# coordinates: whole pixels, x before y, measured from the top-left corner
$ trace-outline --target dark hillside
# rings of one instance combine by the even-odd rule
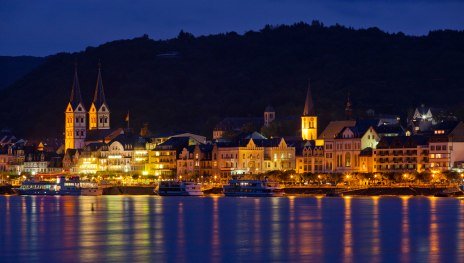
[[[9,56],[0,56],[0,90],[12,84],[19,79],[41,64],[45,59],[40,57],[22,56],[15,56],[17,57]]]
[[[74,60],[78,60],[80,84],[86,103],[90,104],[96,80],[98,59],[102,61],[104,87],[112,114],[112,125],[121,124],[126,111],[131,110],[131,123],[138,128],[142,122],[148,121],[152,130],[158,132],[177,130],[187,130],[211,136],[211,130],[220,118],[228,116],[261,116],[266,105],[272,104],[279,115],[298,115],[302,113],[308,78],[311,78],[316,110],[320,116],[322,128],[329,120],[343,118],[343,104],[349,91],[358,115],[371,108],[380,113],[392,113],[404,115],[412,107],[421,103],[437,106],[449,107],[458,113],[464,113],[464,109],[461,96],[464,92],[464,32],[452,31],[436,31],[422,37],[412,37],[401,34],[388,34],[376,29],[356,30],[339,26],[325,27],[316,21],[310,25],[302,23],[289,26],[267,27],[258,32],[248,32],[243,35],[233,33],[196,37],[182,31],[177,38],[165,41],[154,41],[145,36],[129,40],[114,41],[73,54],[63,53],[48,57],[43,64],[8,88],[0,93],[0,123],[10,126],[22,135],[37,136],[56,136],[63,132],[63,112],[68,99],[72,82]]]

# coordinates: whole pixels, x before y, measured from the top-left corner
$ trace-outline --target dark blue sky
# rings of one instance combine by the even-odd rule
[[[376,26],[388,32],[404,32],[408,34],[420,35],[434,29],[464,29],[464,1],[396,0],[371,1],[367,0],[344,1],[340,0],[313,1],[293,0],[122,0],[0,0],[0,55],[47,55],[62,51],[79,51],[88,46],[95,46],[111,40],[136,37],[146,33],[153,39],[162,39],[175,37],[181,29],[197,35],[231,31],[242,33],[248,30],[258,30],[266,24],[289,24],[300,21],[320,20],[327,25],[340,24],[357,28]]]

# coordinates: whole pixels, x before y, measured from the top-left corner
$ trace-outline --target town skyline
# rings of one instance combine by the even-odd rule
[[[0,253],[2,262],[404,262],[464,262],[464,104],[461,96],[464,92],[464,1],[397,0],[313,1],[289,0],[201,0],[197,1],[109,0],[14,0],[0,4],[0,194]]]

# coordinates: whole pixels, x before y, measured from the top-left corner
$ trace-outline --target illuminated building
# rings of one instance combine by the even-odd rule
[[[424,136],[415,135],[413,136],[382,137],[379,142],[375,150],[373,150],[374,154],[374,172],[390,172],[394,171],[403,172],[424,172],[428,167],[428,138]]]
[[[317,117],[315,113],[313,101],[311,92],[310,83],[308,83],[308,87],[303,114],[301,118],[301,136],[303,140],[316,140],[317,138]]]
[[[374,172],[374,165],[375,167],[374,160],[373,149],[370,147],[368,147],[360,151],[359,158],[359,163],[360,163],[359,167],[358,172],[363,173],[370,173]]]
[[[232,175],[249,174],[257,174],[262,172],[262,168],[264,161],[264,148],[258,146],[254,143],[252,138],[248,139],[243,139],[235,142],[221,143],[216,143],[213,152],[217,157],[217,166],[214,172],[222,177],[228,177]]]
[[[316,141],[312,140],[308,141],[304,141],[299,144],[296,148],[297,152],[295,168],[296,173],[320,173],[324,171],[324,146],[316,146]]]
[[[73,173],[78,171],[78,164],[82,149],[69,149],[64,153],[63,160],[63,170],[68,172],[72,172]]]
[[[354,126],[356,122],[351,120],[347,121],[331,121],[322,132],[319,137],[320,140],[323,140],[324,144],[324,170],[327,172],[331,172],[335,171],[336,167],[336,158],[338,150],[335,143],[336,137],[341,131],[345,127]]]
[[[356,121],[332,121],[321,134],[320,138],[324,140],[324,147],[325,155],[324,166],[326,172],[354,172],[359,171],[361,167],[360,158],[361,151],[367,148],[375,149],[380,138],[375,129],[377,126],[378,120],[360,120]]]
[[[269,171],[278,170],[282,171],[295,169],[295,148],[287,145],[286,141],[282,138],[268,139],[256,132],[242,138],[238,138],[233,141],[215,143],[213,149],[212,163],[213,167],[213,174],[223,177],[228,177],[232,175],[253,174],[263,173]]]
[[[213,145],[209,144],[197,144],[194,149],[194,171],[195,175],[200,176],[206,177],[214,175],[213,174]]]
[[[108,143],[103,142],[97,143],[91,143],[86,146],[79,159],[79,173],[88,173],[93,174],[99,172],[122,173],[144,174],[145,166],[148,161],[148,152],[145,148],[145,139],[130,132],[131,131],[127,131],[119,135]]]
[[[99,62],[97,81],[95,89],[94,96],[89,112],[89,130],[93,130],[95,129],[99,130],[104,129],[110,129],[110,111],[106,101],[103,85],[101,73],[101,65]]]
[[[295,170],[295,147],[288,146],[284,138],[272,138],[274,139],[269,139],[255,140],[254,142],[258,145],[262,146],[264,151],[264,163],[262,171],[264,172],[276,170],[284,171],[289,170]]]
[[[191,145],[183,148],[179,155],[177,159],[177,176],[187,179],[194,179],[191,177],[202,178],[200,177],[207,178],[213,175],[212,168],[212,157],[213,145],[209,144],[197,144],[195,145]]]
[[[82,149],[84,146],[84,141],[86,137],[86,110],[83,104],[79,83],[77,72],[77,67],[76,65],[74,75],[74,79],[71,91],[70,101],[69,101],[65,111],[65,151],[69,149]]]
[[[179,154],[177,160],[177,177],[182,176],[182,178],[189,179],[194,175],[194,148],[195,146],[191,145],[193,146],[188,146],[183,148]]]
[[[430,169],[433,171],[444,171],[454,169],[462,169],[464,161],[464,123],[456,121],[447,121],[435,125],[431,128],[432,132],[429,141],[429,155]]]
[[[177,159],[182,150],[190,145],[194,145],[198,143],[194,138],[188,137],[172,137],[164,142],[158,145],[152,150],[148,150],[148,162],[146,166],[145,170],[151,175],[166,177],[172,177],[176,176],[177,172]]]

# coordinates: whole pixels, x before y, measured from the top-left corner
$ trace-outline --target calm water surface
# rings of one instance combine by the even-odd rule
[[[0,201],[0,262],[100,262],[104,261],[119,262],[171,261],[180,262],[279,261],[371,262],[464,262],[464,201],[452,198],[401,197],[305,198],[293,197],[277,198],[173,197],[139,196],[61,197],[41,197],[1,196]]]

